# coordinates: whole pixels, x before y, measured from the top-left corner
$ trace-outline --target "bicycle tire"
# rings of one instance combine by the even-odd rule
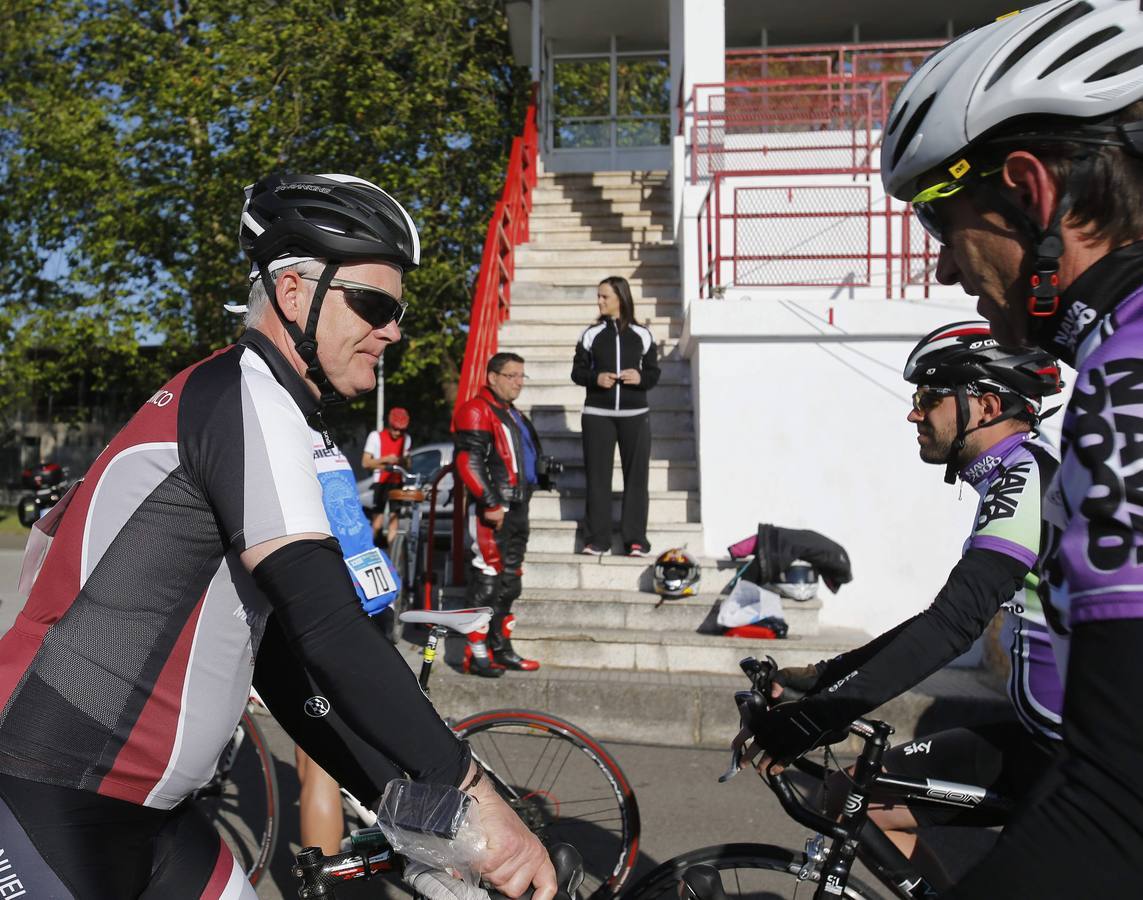
[[[408,579],[407,552],[407,537],[403,532],[395,537],[391,548],[390,559],[402,582],[402,587],[390,605],[381,614],[381,627],[392,644],[398,645],[402,634],[402,624],[399,619],[400,614],[408,609],[411,585],[407,584]]]
[[[252,885],[256,885],[269,865],[276,845],[279,827],[279,792],[274,760],[262,730],[249,707],[243,713],[231,742],[221,756],[218,769],[211,781],[192,795],[192,800],[207,817],[230,849]]]
[[[808,900],[817,889],[820,873],[815,871],[812,877],[803,881],[797,878],[805,855],[774,845],[750,843],[734,843],[710,846],[678,855],[666,861],[638,880],[623,894],[622,900],[667,900],[679,897],[678,883],[685,870],[696,865],[711,865],[719,871],[728,900],[776,900],[781,897]],[[841,896],[855,900],[879,900],[894,894],[873,889],[852,876]]]
[[[527,710],[503,709],[474,714],[453,724],[453,730],[470,744],[474,755],[488,771],[491,780],[529,827],[547,845],[562,842],[573,844],[584,858],[585,882],[579,896],[600,900],[618,894],[635,864],[640,834],[640,816],[634,792],[617,762],[597,741],[580,728],[555,716]]]

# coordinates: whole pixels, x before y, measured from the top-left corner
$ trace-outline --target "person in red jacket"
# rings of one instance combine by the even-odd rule
[[[494,612],[488,630],[470,634],[465,656],[465,671],[487,677],[500,677],[507,668],[531,672],[539,668],[539,662],[521,657],[512,647],[511,637],[515,622],[510,608],[521,592],[522,565],[529,535],[529,498],[537,483],[536,463],[541,453],[540,440],[531,422],[512,405],[521,392],[525,378],[523,357],[513,353],[497,353],[489,359],[486,369],[487,384],[478,395],[456,410],[453,421],[456,471],[470,494],[469,526],[473,555],[467,597],[469,606],[490,606]]]
[[[384,531],[389,491],[402,485],[402,476],[389,467],[396,465],[409,467],[412,443],[407,431],[410,423],[409,413],[402,407],[392,407],[387,416],[387,428],[375,430],[367,436],[362,459],[362,467],[372,471],[374,504],[372,523],[375,543],[388,549],[394,542],[398,528],[398,516],[395,510],[389,509],[388,524]]]

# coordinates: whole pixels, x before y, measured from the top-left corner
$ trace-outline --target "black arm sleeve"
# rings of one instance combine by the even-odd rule
[[[571,378],[574,383],[581,386],[588,387],[594,383],[596,375],[590,351],[584,347],[581,339],[576,345],[571,373]]]
[[[842,675],[840,680],[801,702],[807,713],[823,728],[841,727],[912,687],[969,648],[1001,606],[1019,589],[1028,570],[1026,565],[1007,555],[988,550],[970,549],[952,570],[946,583],[929,608],[854,653],[859,666]],[[876,645],[876,653],[862,652]]]
[[[405,777],[405,773],[394,763],[358,737],[332,707],[323,717],[306,713],[306,701],[321,693],[290,648],[276,616],[272,614],[269,618],[257,655],[254,673],[254,686],[276,720],[296,743],[342,786],[369,807],[374,807],[389,780]],[[362,626],[373,626],[371,620]]]
[[[901,623],[862,646],[816,664],[819,673],[819,677],[812,692],[816,692],[835,683],[844,676],[859,668],[879,653],[885,647],[893,641],[900,632],[910,624],[911,619]]]
[[[421,691],[414,675],[393,645],[365,619],[335,539],[300,540],[276,550],[254,568],[252,576],[270,600],[291,649],[351,730],[418,780],[459,785],[467,770],[468,753],[465,745],[449,730]],[[319,762],[322,755],[303,745]]]

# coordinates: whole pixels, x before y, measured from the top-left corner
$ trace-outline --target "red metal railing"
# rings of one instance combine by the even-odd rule
[[[885,297],[904,297],[908,288],[915,285],[928,298],[939,248],[921,228],[913,224],[911,207],[885,197],[874,204],[869,184],[773,183],[774,175],[787,178],[807,175],[805,169],[715,173],[697,216],[699,297],[710,297],[726,286],[749,287],[806,286],[831,287],[870,287],[884,283]],[[812,175],[872,175],[876,169],[842,169],[827,173],[815,169]],[[765,175],[765,184],[748,180]]]
[[[878,75],[894,73],[909,75],[936,49],[945,44],[944,40],[787,46],[726,51],[726,77],[731,80],[745,80],[822,75]]]
[[[478,394],[485,381],[485,369],[488,359],[498,350],[498,327],[509,318],[511,289],[514,272],[516,247],[529,239],[528,219],[532,206],[532,196],[537,180],[538,149],[537,108],[538,85],[533,84],[532,102],[528,106],[522,135],[513,138],[503,191],[490,220],[474,290],[468,334],[456,401],[456,409]],[[453,581],[460,584],[463,579],[464,529],[466,514],[466,494],[458,480],[454,493],[453,532]]]
[[[718,172],[788,168],[832,170],[842,167],[867,167],[874,151],[874,130],[880,126],[874,97],[888,90],[884,84],[875,92],[868,84],[856,85],[835,76],[824,76],[694,85],[690,105],[691,183],[695,183]]]

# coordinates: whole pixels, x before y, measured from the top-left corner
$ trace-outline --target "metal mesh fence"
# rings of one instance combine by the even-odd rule
[[[871,283],[871,227],[870,188],[863,185],[819,186],[743,187],[734,189],[732,212],[726,217],[732,220],[732,244],[728,256],[732,261],[733,283],[740,286],[865,286]]]

